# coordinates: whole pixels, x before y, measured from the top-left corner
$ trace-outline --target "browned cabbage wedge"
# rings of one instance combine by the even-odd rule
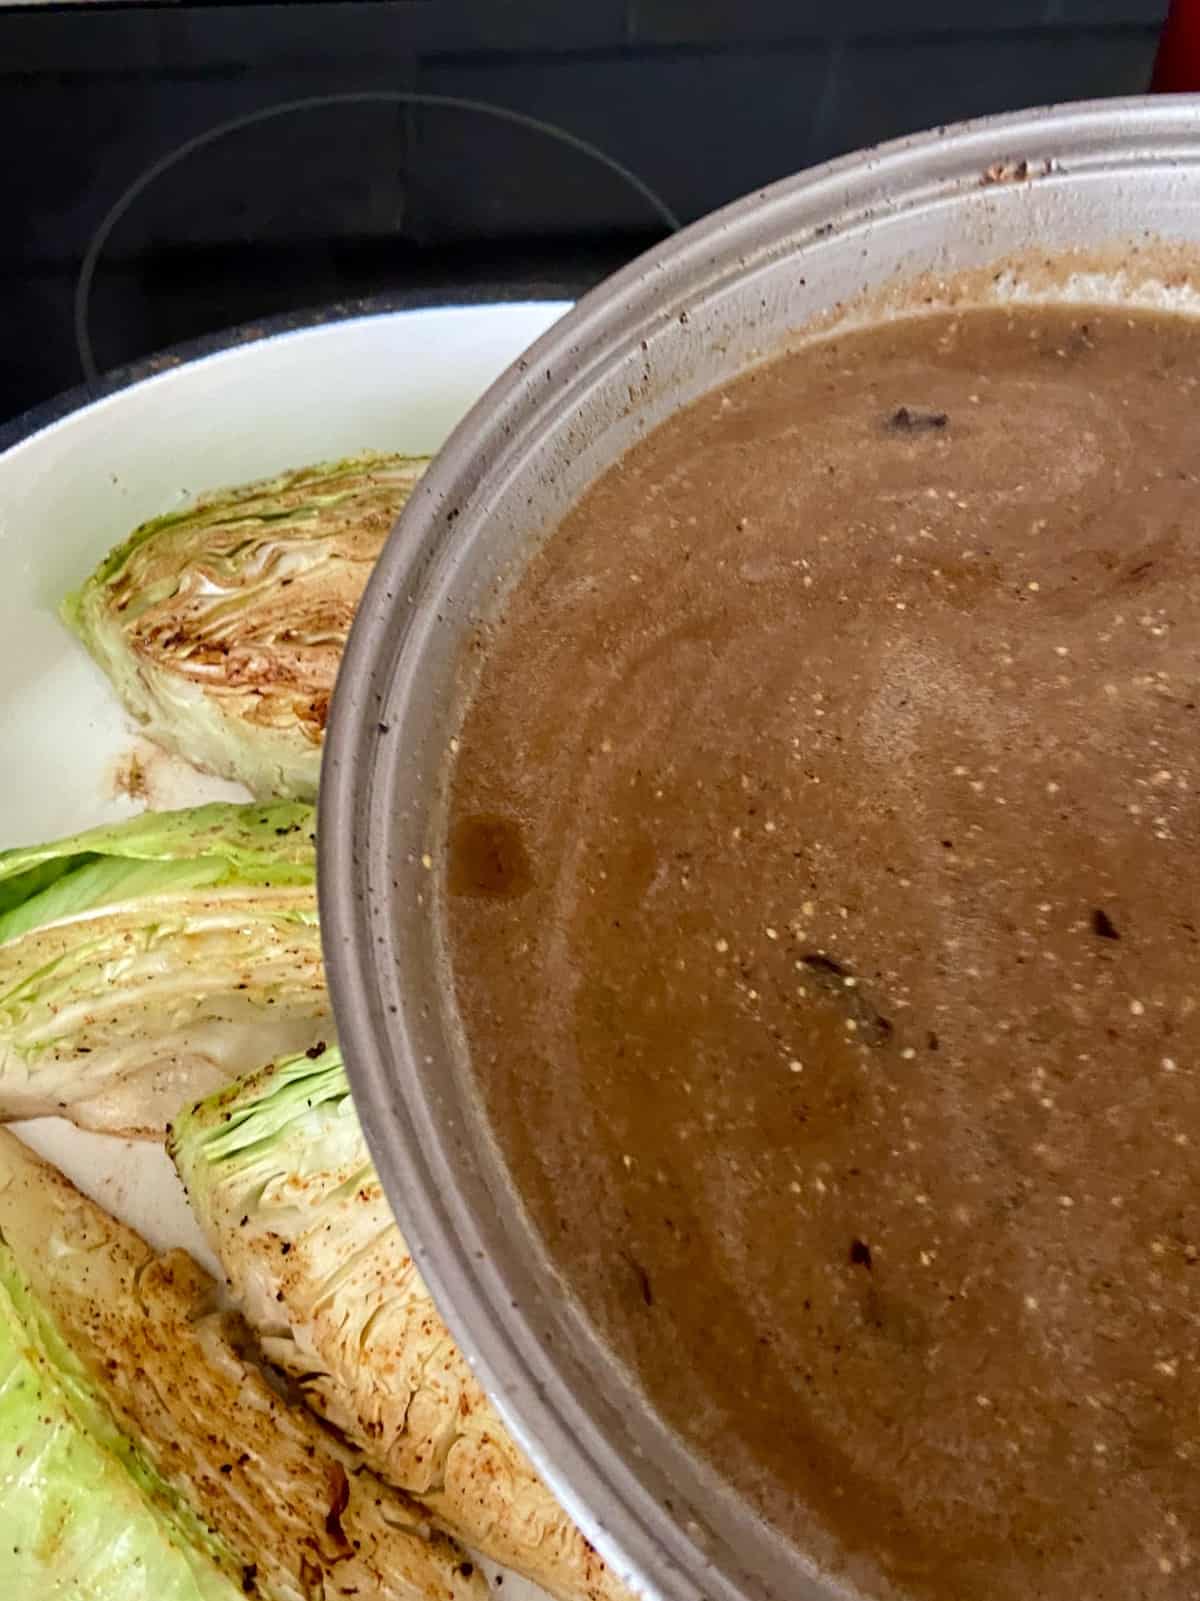
[[[627,1601],[629,1593],[567,1516],[504,1427],[442,1321],[396,1226],[361,1133],[339,1051],[332,1047],[320,1055],[287,1058],[226,1089],[177,1118],[166,1142],[196,1213],[225,1270],[231,1292],[259,1336],[266,1356],[300,1383],[311,1405],[338,1427],[382,1476],[418,1495],[442,1524],[479,1552],[529,1577],[563,1601]]]
[[[419,1504],[378,1480],[303,1407],[282,1400],[243,1353],[249,1335],[240,1320],[217,1309],[217,1285],[181,1250],[158,1255],[147,1243],[76,1190],[64,1176],[8,1133],[0,1130],[0,1297],[22,1322],[44,1393],[60,1403],[41,1412],[57,1428],[35,1467],[45,1469],[47,1446],[54,1445],[60,1469],[73,1458],[61,1448],[79,1434],[109,1464],[108,1491],[125,1468],[125,1511],[158,1508],[175,1549],[187,1548],[200,1597],[223,1596],[222,1576],[242,1593],[277,1601],[436,1601],[481,1601],[488,1588],[472,1562],[452,1540],[428,1530],[428,1514]],[[55,1481],[55,1527],[42,1529],[41,1550],[17,1553],[42,1567],[43,1594],[90,1594],[96,1555],[71,1537],[81,1521],[93,1547],[103,1547],[103,1516],[84,1493],[60,1470]],[[18,1478],[36,1471],[31,1457],[23,1467],[17,1452],[0,1501],[2,1525]],[[81,1546],[81,1568],[55,1573],[55,1555]],[[110,1540],[119,1546],[125,1530],[109,1516]]]
[[[65,597],[61,614],[112,682],[120,699],[151,739],[208,771],[243,782],[256,797],[315,799],[326,715],[342,650],[368,575],[428,458],[364,453],[336,463],[303,468],[260,483],[225,490],[141,526],[109,554],[79,591]]]
[[[161,1138],[165,1122],[187,1098],[202,1094],[279,1053],[305,1048],[328,1030],[329,1016],[317,915],[313,808],[305,804],[246,805],[216,804],[179,811],[146,814],[58,841],[0,852],[0,1120],[57,1114],[103,1132]]]

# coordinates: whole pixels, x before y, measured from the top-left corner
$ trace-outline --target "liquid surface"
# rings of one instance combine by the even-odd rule
[[[1200,811],[1200,325],[1147,315],[1029,310],[914,319],[805,348],[703,400],[647,438],[593,488],[526,571],[487,641],[452,780],[445,915],[471,1057],[513,1174],[567,1279],[659,1409],[779,1527],[873,1595],[1064,1601],[1200,1595]]]

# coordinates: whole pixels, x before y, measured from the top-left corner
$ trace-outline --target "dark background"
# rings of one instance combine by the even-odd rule
[[[764,182],[861,145],[971,115],[1067,99],[1137,92],[1147,87],[1165,0],[733,0],[290,0],[290,4],[0,9],[0,420],[81,379],[71,317],[72,288],[89,239],[110,206],[150,163],[206,128],[277,101],[356,90],[406,89],[480,99],[535,115],[589,140],[639,174],[685,222]],[[150,187],[113,232],[96,275],[91,332],[100,369],[235,322],[378,291],[462,288],[537,281],[575,294],[660,237],[664,230],[645,200],[614,175],[543,136],[460,111],[377,105],[329,108],[273,119],[196,152]]]

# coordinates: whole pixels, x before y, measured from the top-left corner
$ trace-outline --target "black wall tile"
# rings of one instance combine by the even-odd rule
[[[113,73],[125,76],[150,71],[204,72],[232,67],[278,70],[290,66],[322,66],[331,71],[395,52],[508,53],[533,50],[549,53],[620,46],[626,39],[626,0],[391,0],[291,1],[268,5],[198,5],[132,10],[104,4],[48,13],[30,8],[6,12],[0,0],[0,72]]]
[[[912,36],[932,30],[973,31],[989,34],[1041,24],[1051,0],[1001,0],[985,6],[978,0],[843,0],[835,7],[796,0],[696,0],[629,0],[629,30],[633,41],[651,43],[717,43],[770,39],[787,40],[899,35]],[[1123,0],[1126,5],[1136,5],[1139,0]],[[1099,0],[1116,4],[1121,0]]]
[[[1167,13],[1169,0],[1048,0],[1048,15],[1051,21],[1091,26],[1110,24],[1136,24],[1160,27]]]
[[[0,13],[0,75],[111,71],[136,72],[161,65],[158,47],[159,25],[149,20],[153,14],[102,5],[93,7],[81,5],[68,11],[43,11],[31,5]]]
[[[533,51],[546,52],[608,48],[622,44],[626,36],[626,0],[426,0],[427,15],[422,23],[421,45],[422,51],[491,52]]]
[[[911,132],[970,117],[1062,101],[1141,92],[1148,84],[1157,38],[1155,30],[1123,31],[1063,37],[1053,34],[1026,38],[946,41],[931,40],[851,45],[844,53],[824,124],[812,152],[815,161]]]

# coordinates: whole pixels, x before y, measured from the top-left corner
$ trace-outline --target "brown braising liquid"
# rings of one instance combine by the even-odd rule
[[[1200,340],[1200,324],[1151,314],[1025,309],[908,319],[804,347],[678,414],[604,475],[530,564],[487,637],[452,776],[445,905],[455,978],[473,1064],[516,1181],[571,1286],[659,1409],[777,1525],[872,1593],[980,1601],[1200,1596]]]

